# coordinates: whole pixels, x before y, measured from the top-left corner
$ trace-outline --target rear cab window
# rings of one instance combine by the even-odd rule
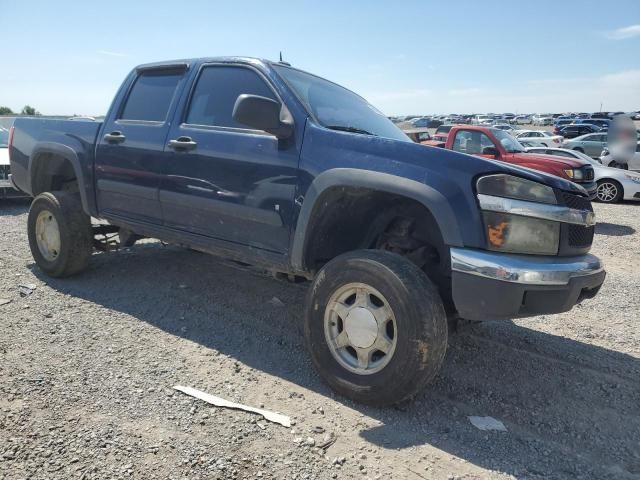
[[[165,122],[179,83],[184,74],[184,70],[171,69],[165,70],[159,70],[144,71],[137,77],[129,92],[118,119],[130,121],[153,122]]]

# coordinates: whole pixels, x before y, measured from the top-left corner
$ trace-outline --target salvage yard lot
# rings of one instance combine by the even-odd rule
[[[600,294],[568,313],[513,321],[474,323],[462,322],[451,339],[445,365],[433,383],[412,403],[389,409],[367,408],[336,396],[319,380],[304,347],[301,329],[305,284],[290,285],[253,269],[176,247],[149,242],[119,252],[95,255],[88,271],[74,279],[48,279],[34,266],[26,236],[27,203],[20,201],[0,202],[0,472],[0,479],[39,478],[510,478],[639,478],[640,469],[640,204],[595,205],[599,223],[592,252],[604,259],[609,274]],[[243,412],[214,408],[171,389],[176,384],[191,386],[228,399],[288,414],[297,422],[290,430]],[[507,432],[479,431],[466,419],[470,415],[495,417],[506,425]],[[325,451],[314,447],[335,436],[338,440]]]

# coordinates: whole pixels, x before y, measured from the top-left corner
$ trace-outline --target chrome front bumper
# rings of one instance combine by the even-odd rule
[[[451,269],[455,271],[501,281],[531,285],[567,285],[572,278],[595,274],[604,270],[603,261],[591,254],[575,257],[556,257],[492,253],[488,251],[458,248],[451,248]]]
[[[583,300],[595,296],[604,281],[606,273],[600,259],[590,254],[576,257],[552,257],[544,256],[503,254],[480,250],[459,248],[451,248],[452,294],[457,311],[464,318],[479,320],[512,318],[564,312]]]

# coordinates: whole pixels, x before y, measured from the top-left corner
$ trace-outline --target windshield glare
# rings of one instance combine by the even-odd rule
[[[312,115],[323,127],[341,127],[365,131],[374,135],[409,142],[409,138],[384,115],[360,96],[336,84],[310,74],[289,67],[274,65],[275,68],[293,90],[301,101]]]
[[[519,153],[525,151],[524,147],[512,136],[508,133],[502,130],[494,129],[494,134],[497,139],[502,145],[505,150],[509,153]]]

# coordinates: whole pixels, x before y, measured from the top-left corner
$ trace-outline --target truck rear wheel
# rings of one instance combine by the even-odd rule
[[[322,378],[336,391],[353,400],[370,405],[383,406],[400,402],[415,395],[433,378],[441,366],[446,352],[448,327],[445,311],[437,289],[423,272],[409,260],[395,253],[373,250],[362,250],[344,254],[327,263],[318,273],[309,290],[306,303],[305,338],[314,363]]]
[[[88,264],[93,248],[93,238],[91,229],[90,218],[82,209],[79,194],[71,192],[56,191],[42,193],[33,200],[28,217],[28,234],[30,249],[38,267],[51,277],[65,277],[73,275],[85,269]]]

